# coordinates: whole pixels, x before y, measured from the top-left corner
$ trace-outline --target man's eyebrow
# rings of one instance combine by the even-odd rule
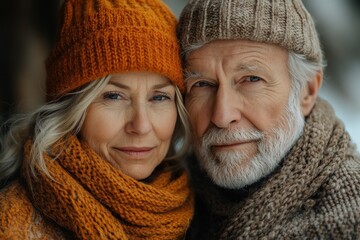
[[[246,71],[255,72],[262,69],[262,68],[256,65],[250,64],[252,65],[248,64],[238,64],[240,65],[236,65],[234,68],[235,71]]]
[[[263,64],[264,63],[258,62],[257,61],[252,63],[246,64],[239,64],[234,67],[234,71],[239,72],[253,72],[251,73],[262,72],[271,71],[271,70],[268,66]]]
[[[198,78],[202,76],[202,74],[198,72],[193,72],[189,70],[185,69],[183,75],[184,73],[184,83],[186,84],[187,81],[192,78]]]

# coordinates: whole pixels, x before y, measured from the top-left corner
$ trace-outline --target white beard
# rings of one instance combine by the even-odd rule
[[[284,113],[276,127],[267,131],[261,132],[255,129],[245,131],[239,128],[220,129],[214,127],[210,129],[209,128],[195,148],[200,165],[207,173],[216,184],[222,187],[233,189],[238,189],[256,182],[262,178],[268,175],[278,166],[282,159],[290,149],[302,133],[304,125],[304,119],[300,107],[300,101],[293,90],[292,90]],[[251,140],[258,139],[257,144],[258,151],[254,157],[250,160],[245,152],[235,151],[229,151],[213,152],[210,147],[215,144],[239,141]]]

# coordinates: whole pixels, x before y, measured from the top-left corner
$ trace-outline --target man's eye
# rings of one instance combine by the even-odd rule
[[[123,97],[120,93],[114,92],[107,92],[103,94],[103,98],[105,99],[114,100],[119,100],[123,99]]]
[[[246,79],[246,81],[251,82],[255,82],[260,81],[263,79],[261,77],[255,76],[247,76]]]
[[[195,83],[194,82],[193,87],[210,87],[213,85],[208,82],[204,81],[199,81]]]
[[[198,81],[191,83],[189,83],[186,87],[187,90],[186,90],[188,94],[193,93],[191,94],[195,94],[211,91],[216,87],[216,84],[213,82],[204,80],[198,80]]]

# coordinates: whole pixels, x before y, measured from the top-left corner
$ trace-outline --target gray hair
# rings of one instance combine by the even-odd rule
[[[301,93],[301,91],[306,85],[315,75],[317,72],[322,71],[325,67],[326,66],[322,58],[319,62],[311,61],[307,59],[304,55],[299,54],[292,51],[289,51],[288,60],[288,67],[290,76],[292,80],[292,87],[297,95]],[[301,97],[299,96],[294,96],[297,97]]]

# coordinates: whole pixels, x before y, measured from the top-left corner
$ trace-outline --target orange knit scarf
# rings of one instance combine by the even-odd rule
[[[32,200],[34,204],[41,212],[72,233],[77,239],[178,239],[183,236],[191,220],[193,213],[192,197],[188,185],[188,177],[186,173],[173,180],[170,172],[161,173],[152,183],[146,184],[135,180],[123,174],[98,156],[88,145],[80,142],[75,136],[71,136],[62,147],[66,146],[56,160],[45,153],[45,162],[53,180],[52,180],[36,167],[37,174],[35,178],[32,174],[24,174],[31,184],[32,192]],[[31,142],[25,146],[25,161],[29,157]]]

